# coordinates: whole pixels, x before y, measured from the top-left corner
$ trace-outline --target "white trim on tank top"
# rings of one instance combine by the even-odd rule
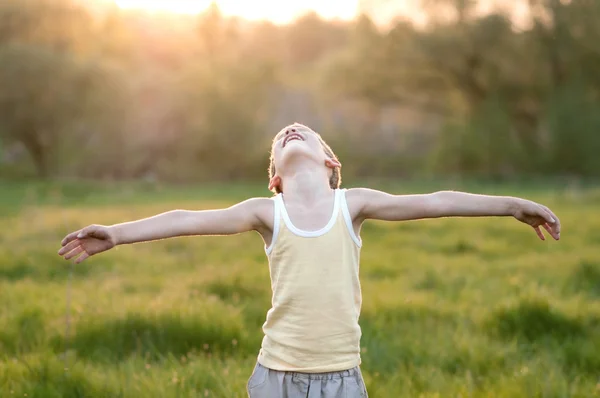
[[[288,214],[283,201],[283,194],[281,193],[272,198],[274,205],[274,224],[271,244],[267,247],[265,244],[265,252],[269,256],[274,247],[279,233],[281,216],[283,216],[285,225],[294,233],[303,237],[315,237],[323,235],[331,229],[335,223],[341,205],[342,211],[346,226],[351,237],[355,244],[360,248],[362,245],[362,241],[355,233],[345,197],[346,189],[341,190],[335,189],[334,200],[334,208],[330,220],[324,227],[319,230],[313,231],[305,231],[295,227],[291,221]]]
[[[281,211],[280,209],[281,205],[279,200],[277,200],[277,196],[272,198],[274,205],[274,213],[273,228],[273,232],[271,242],[269,246],[265,245],[265,251],[268,256],[272,251],[279,232],[280,226]]]
[[[343,188],[341,196],[340,194],[341,200],[342,211],[346,224],[347,228],[351,237],[354,242],[359,248],[362,246],[362,242],[361,238],[357,236],[354,230],[353,225],[346,199],[346,194],[347,190]]]
[[[318,230],[312,231],[308,231],[297,228],[292,222],[287,211],[283,197],[282,193],[278,195],[281,205],[281,213],[283,217],[284,222],[290,231],[299,236],[308,238],[321,236],[328,232],[334,225],[339,211],[340,192],[337,188],[334,192],[334,204],[332,214],[328,222],[325,226]]]

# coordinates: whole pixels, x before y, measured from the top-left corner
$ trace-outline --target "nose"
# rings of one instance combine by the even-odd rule
[[[286,130],[285,134],[287,135],[291,132],[296,132],[296,129],[289,129],[287,130]]]

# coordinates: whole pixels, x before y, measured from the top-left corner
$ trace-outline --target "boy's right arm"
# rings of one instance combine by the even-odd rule
[[[135,221],[118,224],[110,226],[92,225],[69,234],[63,240],[59,255],[64,255],[66,259],[73,258],[81,254],[75,262],[79,263],[89,256],[108,250],[117,245],[127,244],[150,241],[182,236],[205,235],[230,235],[254,230],[265,236],[272,228],[273,202],[266,198],[253,198],[224,209],[195,211],[183,210],[174,210],[151,217]]]

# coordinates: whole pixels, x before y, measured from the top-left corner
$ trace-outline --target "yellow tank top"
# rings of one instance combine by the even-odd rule
[[[265,250],[269,260],[271,282],[273,294],[272,307],[268,312],[263,328],[264,337],[258,359],[261,365],[276,370],[315,373],[345,370],[360,365],[360,346],[361,330],[358,322],[362,300],[359,278],[359,261],[361,241],[354,232],[345,197],[345,190],[337,189],[335,193],[333,213],[327,225],[317,231],[303,231],[293,225],[285,208],[282,193],[274,197],[274,223],[272,243]]]

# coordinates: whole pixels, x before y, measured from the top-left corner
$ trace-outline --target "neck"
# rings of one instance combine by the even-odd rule
[[[283,173],[282,178],[284,189],[284,194],[287,199],[298,200],[305,203],[309,203],[330,194],[332,190],[329,183],[329,172],[327,168],[323,167],[314,167],[314,165],[308,165],[302,166],[298,165],[293,168],[293,172]]]

